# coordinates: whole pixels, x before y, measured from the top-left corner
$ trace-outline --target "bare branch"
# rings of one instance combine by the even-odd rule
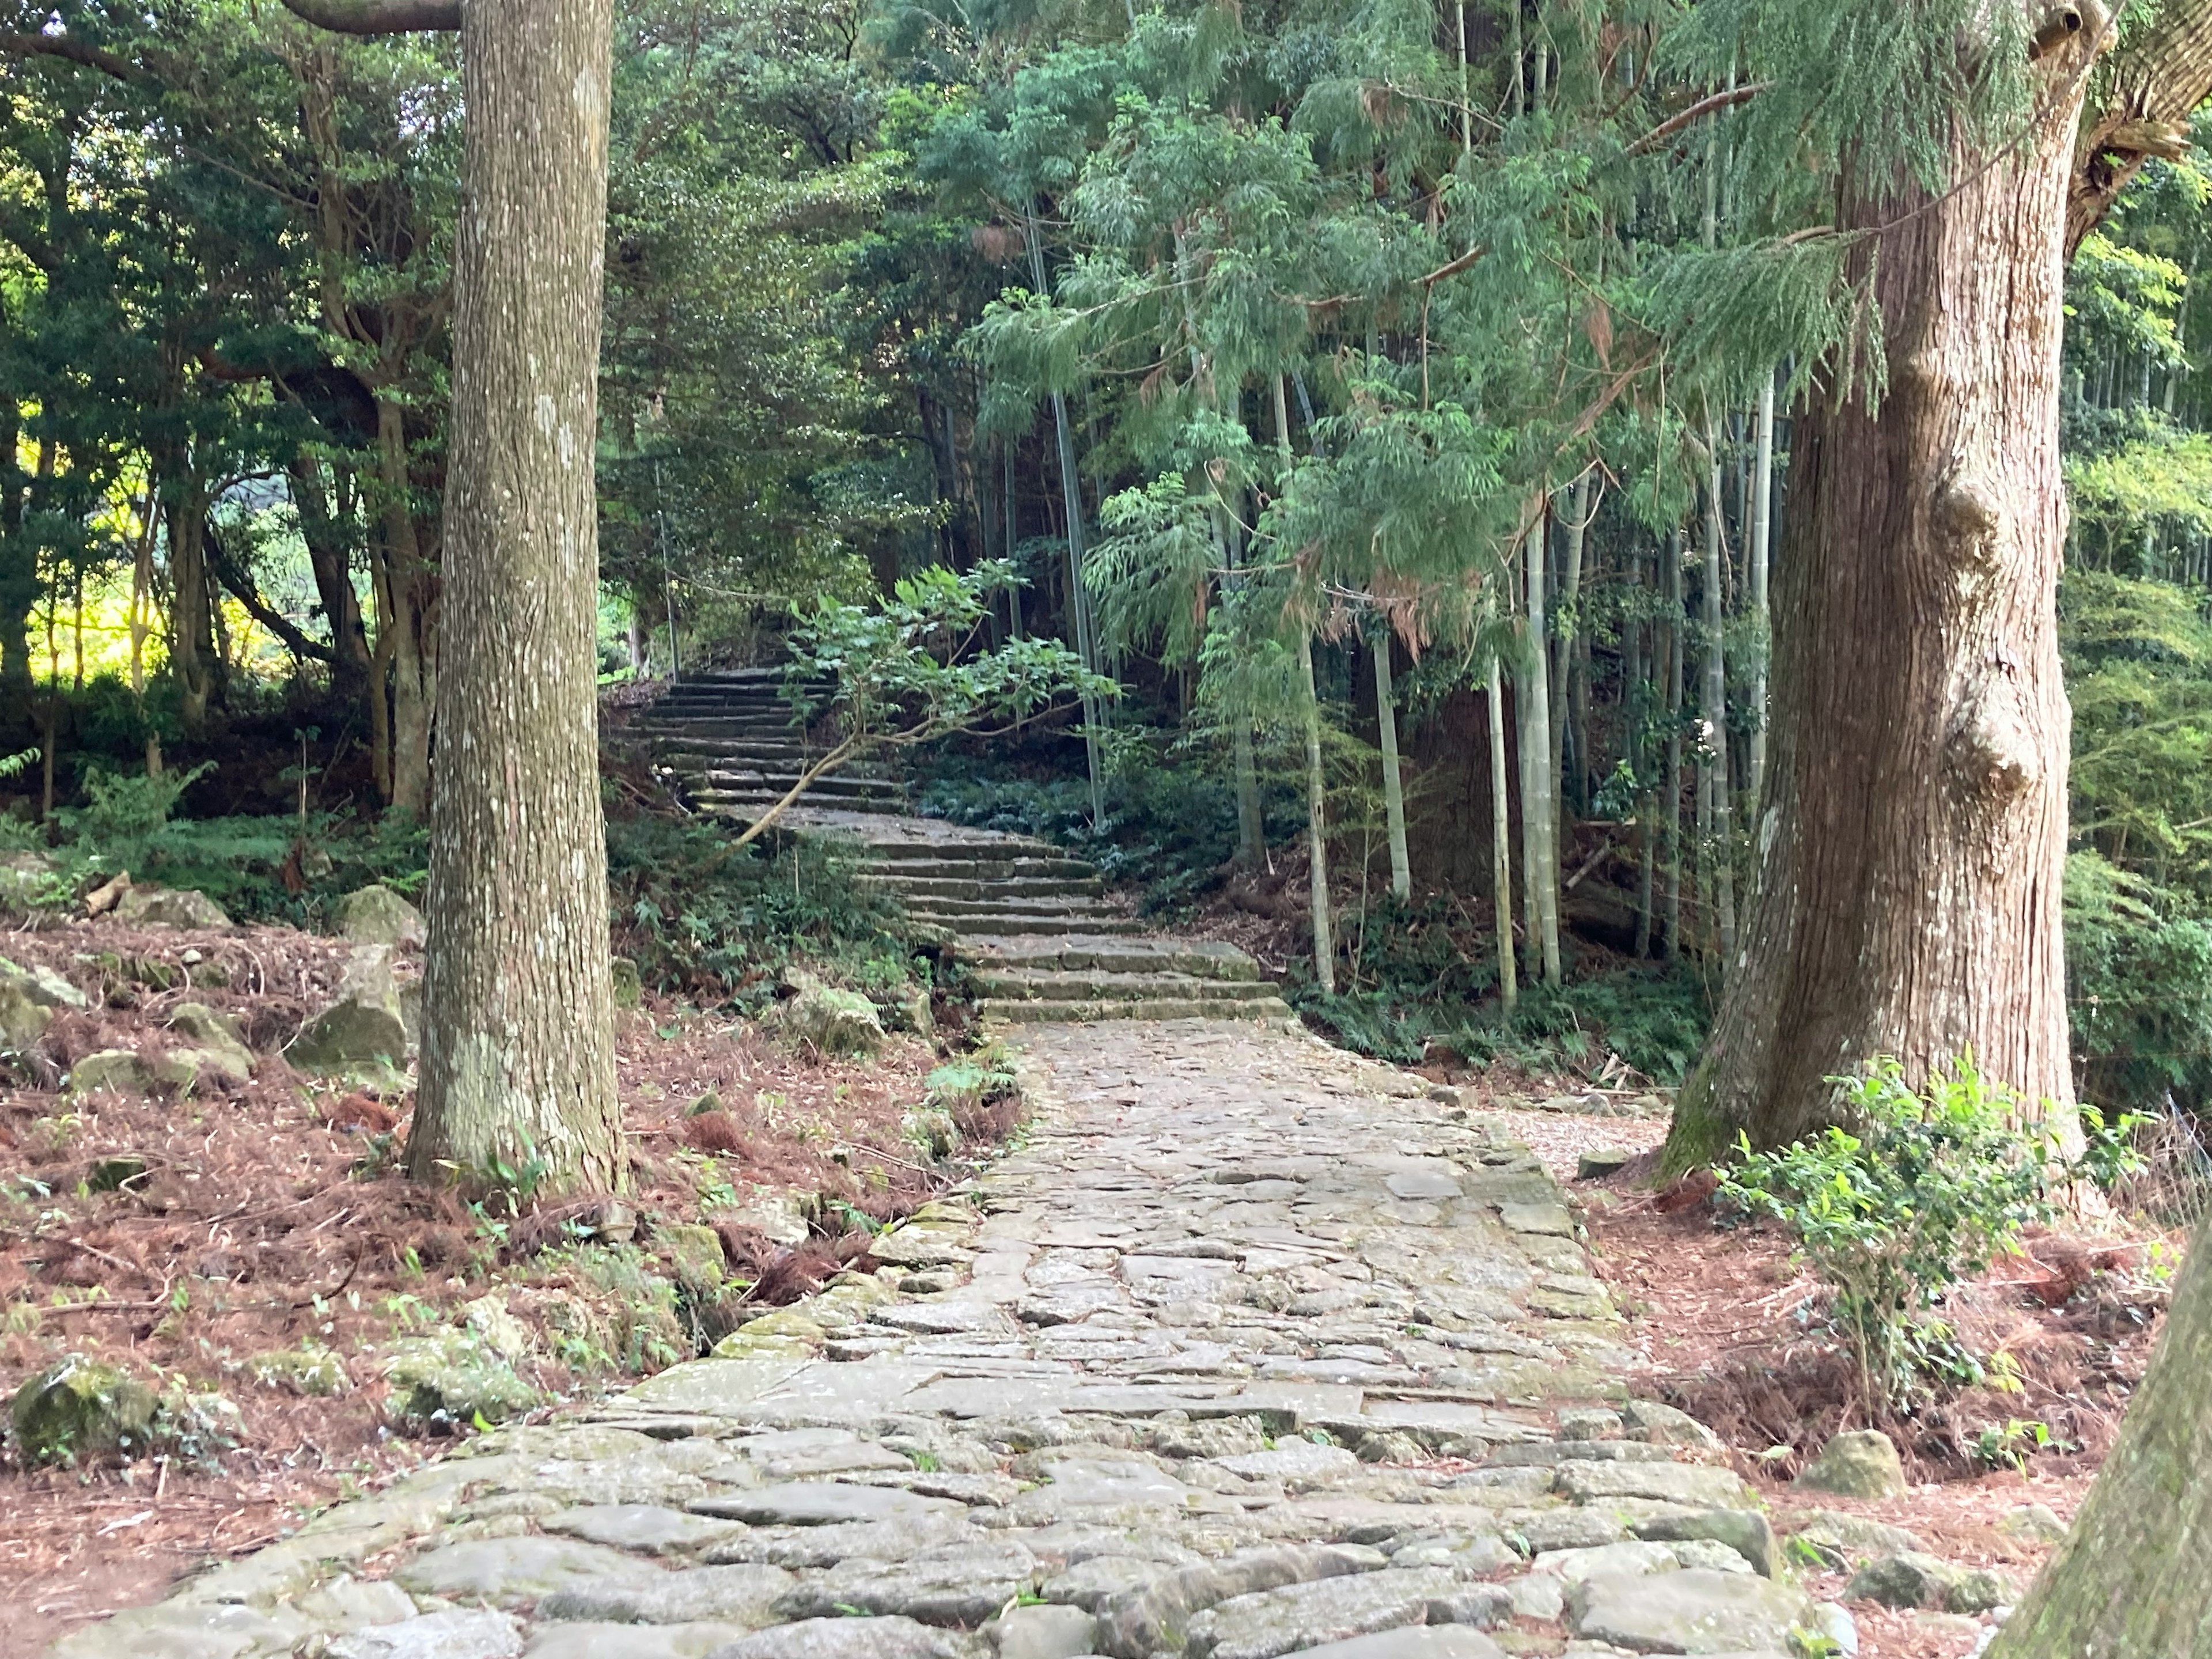
[[[356,36],[379,36],[412,32],[452,32],[461,27],[461,0],[281,0],[286,9],[306,21],[328,30]]]
[[[1656,147],[1707,114],[1744,102],[1759,94],[1771,83],[1760,82],[1716,93],[1693,104],[1665,120],[1626,147],[1626,155],[1638,155]]]

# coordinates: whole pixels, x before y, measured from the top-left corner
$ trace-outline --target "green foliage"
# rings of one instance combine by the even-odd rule
[[[720,1000],[740,994],[772,998],[776,972],[794,958],[838,963],[842,978],[884,986],[907,978],[911,951],[897,908],[860,881],[838,853],[821,842],[793,839],[770,850],[759,844],[733,848],[726,829],[693,820],[640,815],[608,823],[610,898],[616,950],[635,960],[647,985]]]
[[[2212,1113],[2212,923],[2191,913],[2184,897],[2108,862],[2093,851],[2069,856],[2066,871],[2065,915],[2070,1015],[2083,1094],[2108,1106],[2152,1113],[2175,1107],[2201,1116]]]
[[[1932,1376],[1979,1382],[1979,1364],[1934,1313],[1948,1291],[2013,1247],[2026,1227],[2053,1218],[2057,1195],[2069,1182],[2092,1179],[2107,1187],[2130,1166],[2127,1139],[2139,1120],[2124,1115],[2109,1124],[2092,1108],[2081,1113],[2087,1148],[2071,1158],[2061,1148],[2057,1122],[1963,1059],[1933,1071],[1923,1091],[1912,1091],[1894,1060],[1877,1060],[1863,1077],[1831,1079],[1842,1113],[1858,1132],[1836,1127],[1770,1153],[1753,1153],[1744,1138],[1739,1163],[1723,1176],[1722,1192],[1748,1211],[1776,1218],[1790,1228],[1831,1295],[1832,1327],[1856,1358],[1866,1401],[1879,1408],[1924,1393]]]

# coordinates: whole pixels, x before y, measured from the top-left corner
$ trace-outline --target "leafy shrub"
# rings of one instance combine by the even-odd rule
[[[863,989],[884,989],[907,981],[912,971],[912,950],[901,912],[890,899],[854,878],[849,861],[828,843],[802,839],[733,847],[725,830],[693,820],[641,815],[608,823],[608,863],[615,949],[635,961],[646,984],[726,997],[757,987],[763,1000],[773,994],[774,976],[793,957],[836,963],[843,977]]]
[[[2212,1104],[2212,926],[2191,915],[2185,897],[2112,865],[2093,852],[2069,856],[2066,875],[2066,935],[2071,1023],[2083,1094],[2112,1106],[2154,1112],[2171,1105],[2201,1116]]]
[[[1749,1212],[1772,1216],[1790,1228],[1832,1297],[1832,1327],[1856,1360],[1866,1399],[1880,1407],[1923,1392],[1932,1373],[1965,1382],[1982,1380],[1978,1362],[1931,1312],[1951,1289],[2015,1245],[2024,1228],[2053,1217],[2056,1191],[2085,1179],[2108,1187],[2132,1164],[2126,1140],[2139,1120],[2125,1115],[2109,1124],[2091,1107],[2081,1109],[2086,1150],[2071,1158],[2062,1152],[2057,1125],[2004,1085],[1982,1078],[1968,1058],[1935,1071],[1921,1092],[1908,1087],[1895,1060],[1876,1060],[1861,1078],[1832,1078],[1845,1116],[1861,1127],[1857,1134],[1838,1127],[1772,1152],[1757,1153],[1741,1138],[1741,1162],[1723,1177],[1722,1192]]]

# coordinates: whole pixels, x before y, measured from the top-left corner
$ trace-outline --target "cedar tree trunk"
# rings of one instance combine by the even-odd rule
[[[2212,1250],[2200,1225],[2151,1365],[2127,1411],[2121,1437],[2068,1534],[1990,1650],[1990,1659],[2200,1659],[2212,1654],[2212,1578],[2203,1554],[2212,1527],[2212,1399],[2203,1384],[2212,1366]]]
[[[1947,195],[1845,192],[1839,224],[1887,227],[1855,251],[1861,275],[1873,260],[1890,381],[1878,413],[1860,396],[1814,395],[1796,429],[1786,535],[1775,579],[1771,734],[1766,793],[1753,830],[1755,900],[1705,1055],[1682,1092],[1666,1152],[1674,1170],[1718,1157],[1742,1131],[1758,1148],[1792,1142],[1829,1119],[1829,1078],[1894,1055],[1916,1085],[1937,1061],[1971,1052],[1982,1073],[2066,1110],[2073,1099],[2060,926],[2070,716],[2061,676],[2054,609],[2066,521],[2057,442],[2064,223],[2082,62],[2098,30],[2045,55],[2033,86],[2044,118],[2033,133],[1992,155],[1957,145]]]
[[[462,18],[466,112],[465,196],[457,252],[451,445],[444,554],[446,629],[437,683],[438,778],[432,808],[420,1088],[409,1154],[411,1174],[478,1179],[495,1155],[518,1164],[534,1149],[550,1188],[617,1188],[626,1177],[614,1072],[604,829],[598,785],[594,648],[598,579],[593,457],[606,177],[611,21],[610,0],[469,0]]]

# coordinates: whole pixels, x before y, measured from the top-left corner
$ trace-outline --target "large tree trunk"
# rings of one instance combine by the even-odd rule
[[[2204,1565],[2204,1545],[2212,1528],[2212,1398],[2203,1384],[2212,1366],[2212,1252],[2201,1225],[2150,1366],[2127,1412],[2121,1437],[2063,1542],[1993,1645],[1990,1659],[2203,1659],[2212,1651],[2212,1576]]]
[[[1853,255],[1862,276],[1872,260],[1891,382],[1877,416],[1862,397],[1816,396],[1796,428],[1785,543],[1775,582],[1772,733],[1765,796],[1753,834],[1755,901],[1705,1054],[1681,1096],[1666,1153],[1671,1169],[1715,1158],[1742,1131],[1760,1148],[1791,1142],[1829,1119],[1829,1077],[1894,1055],[1916,1084],[1936,1061],[1971,1052],[1981,1072],[2067,1109],[2072,1099],[2060,925],[2069,719],[2057,651],[2055,605],[2066,520],[2057,431],[2065,202],[2084,41],[2049,54],[2035,92],[2047,116],[2031,136],[1992,155],[1959,148],[1942,196],[1844,199],[1840,223],[1888,226]]]
[[[203,538],[209,502],[206,493],[195,483],[185,483],[166,506],[172,609],[168,645],[171,667],[179,684],[181,724],[187,733],[198,735],[203,729],[214,689],[213,647],[210,587]]]
[[[518,1165],[535,1150],[550,1188],[617,1188],[627,1179],[614,1072],[604,830],[598,783],[594,647],[598,580],[593,456],[606,176],[611,18],[609,0],[470,0],[463,17],[466,110],[465,194],[457,254],[445,598],[452,617],[438,678],[439,775],[431,817],[422,1054],[409,1166],[415,1176],[478,1179],[495,1157]]]

